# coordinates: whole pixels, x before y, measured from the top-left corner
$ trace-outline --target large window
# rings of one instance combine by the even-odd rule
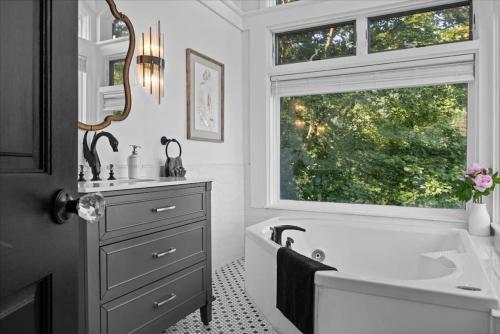
[[[407,13],[392,14],[379,17],[370,18],[368,21],[369,29],[369,52],[376,52],[417,47],[461,41],[472,39],[471,26],[471,4],[467,2],[465,3],[455,4],[429,9],[420,10]]]
[[[282,97],[280,103],[280,199],[311,201],[408,206],[436,208],[454,208],[462,206],[453,194],[455,179],[465,169],[466,157],[467,84],[448,84],[411,88],[386,89],[288,97]]]
[[[276,34],[276,65],[292,63],[312,61],[338,57],[355,55],[356,51],[355,38],[355,22],[348,22],[336,24]]]
[[[456,182],[471,159],[477,160],[478,148],[477,128],[480,121],[477,111],[478,86],[475,67],[479,43],[473,40],[472,2],[464,1],[429,8],[420,8],[417,3],[406,4],[393,12],[368,10],[344,15],[341,22],[311,28],[311,22],[304,23],[304,30],[298,25],[286,31],[277,25],[274,35],[274,66],[266,69],[270,82],[268,145],[265,161],[269,171],[266,180],[260,182],[252,200],[259,205],[263,202],[258,196],[265,185],[265,206],[278,208],[382,214],[378,205],[389,206],[387,214],[400,217],[420,213],[431,219],[460,219],[463,212],[464,205],[456,197]],[[257,169],[251,169],[255,175],[261,175]]]

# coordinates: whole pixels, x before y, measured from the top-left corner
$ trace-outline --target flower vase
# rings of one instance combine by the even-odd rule
[[[490,225],[491,221],[487,208],[486,204],[480,203],[471,203],[469,208],[468,225],[468,230],[471,235],[478,236],[490,236]]]

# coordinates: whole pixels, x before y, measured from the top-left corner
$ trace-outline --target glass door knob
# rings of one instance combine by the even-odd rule
[[[56,196],[54,203],[54,214],[56,221],[60,224],[64,224],[70,219],[71,215],[76,214],[90,223],[96,223],[104,215],[105,207],[105,202],[104,197],[100,192],[86,194],[75,200],[67,190],[61,190]]]

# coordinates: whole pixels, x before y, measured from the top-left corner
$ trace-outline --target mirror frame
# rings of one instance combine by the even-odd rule
[[[109,6],[111,12],[115,18],[124,21],[129,31],[129,45],[125,60],[123,77],[124,75],[124,83],[123,83],[125,94],[125,106],[122,115],[107,115],[102,122],[94,125],[86,124],[78,121],[78,128],[83,130],[92,131],[100,130],[110,125],[112,121],[121,121],[127,118],[130,112],[132,101],[131,96],[130,81],[129,77],[130,67],[135,49],[135,32],[132,24],[129,18],[124,14],[117,10],[114,0],[105,0]]]

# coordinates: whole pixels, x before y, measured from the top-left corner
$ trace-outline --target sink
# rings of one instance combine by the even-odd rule
[[[96,188],[103,187],[110,187],[125,184],[133,184],[143,182],[150,182],[155,180],[153,179],[119,179],[115,180],[109,180],[93,181],[89,181],[80,183],[80,185],[82,185],[86,187],[92,187]]]

